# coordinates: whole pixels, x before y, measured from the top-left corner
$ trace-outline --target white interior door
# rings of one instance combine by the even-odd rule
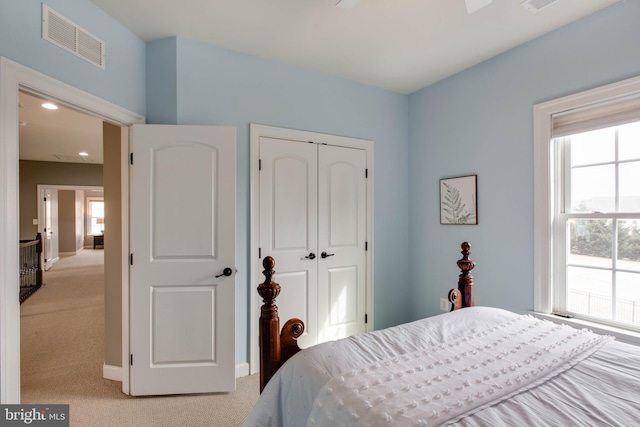
[[[149,395],[233,391],[235,387],[235,202],[236,129],[231,127],[136,125],[132,128],[133,163],[131,167],[130,216],[132,264],[130,268],[130,391],[132,395]]]
[[[260,247],[262,257],[273,256],[276,262],[276,281],[283,287],[277,301],[281,322],[296,316],[305,322],[305,333],[298,341],[302,348],[321,342],[344,337],[365,331],[366,283],[366,234],[367,230],[366,177],[366,154],[364,150],[271,138],[260,137]]]
[[[261,174],[260,185],[260,241],[262,256],[272,256],[276,261],[277,281],[283,289],[277,300],[280,318],[284,321],[294,317],[299,318],[305,322],[305,332],[298,340],[300,347],[306,347],[317,343],[317,306],[315,302],[317,291],[317,150],[315,144],[295,142],[271,138],[261,138],[260,143]]]
[[[357,149],[320,145],[318,149],[318,186],[319,190],[318,241],[318,307],[319,341],[333,340],[365,332],[366,290],[366,151]]]
[[[45,188],[43,191],[42,197],[44,212],[43,243],[44,270],[49,270],[58,259],[58,234],[57,230],[58,226],[58,204],[57,202],[58,190],[49,188]]]

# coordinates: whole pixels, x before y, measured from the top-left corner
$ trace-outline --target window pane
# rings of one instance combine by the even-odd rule
[[[608,128],[572,135],[570,136],[571,146],[571,166],[594,164],[615,161],[615,128]]]
[[[92,217],[104,217],[104,202],[100,201],[93,201],[92,200],[90,210],[91,208],[91,213]]]
[[[631,220],[618,220],[618,258],[617,269],[637,271],[640,272],[640,219],[635,219]]]
[[[575,168],[571,170],[571,212],[615,212],[615,165],[605,165],[599,166]]]
[[[91,225],[91,234],[96,235],[100,234],[104,232],[104,201],[90,201],[90,209],[91,219],[90,217]]]
[[[619,151],[619,156],[620,160],[625,160],[640,159],[640,122],[638,122],[618,127]]]
[[[601,270],[577,267],[567,267],[567,307],[570,312],[608,319],[612,318],[612,273],[608,270]]]
[[[636,162],[621,163],[619,166],[619,180],[620,202],[620,206],[619,210],[622,212],[640,212],[640,161]],[[640,147],[640,140],[638,144]]]
[[[632,273],[618,272],[616,276],[617,295],[616,304],[616,320],[622,322],[633,324],[640,325],[640,274]]]
[[[612,268],[612,262],[613,221],[609,219],[570,219],[568,225],[569,247],[568,264],[605,268]]]

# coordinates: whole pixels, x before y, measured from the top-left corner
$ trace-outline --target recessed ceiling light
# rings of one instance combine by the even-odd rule
[[[42,106],[43,108],[51,110],[57,110],[58,108],[55,104],[51,103],[43,103]]]
[[[82,152],[78,153],[80,156],[85,157],[89,155],[87,152]]]

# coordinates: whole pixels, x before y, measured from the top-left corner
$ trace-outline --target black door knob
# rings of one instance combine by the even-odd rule
[[[321,254],[321,257],[324,259],[328,257],[336,255],[334,253],[328,254],[328,253],[323,251]]]
[[[214,276],[217,278],[224,276],[230,276],[233,274],[233,270],[232,269],[227,267],[227,268],[224,269],[222,274]]]
[[[310,259],[312,260],[316,258],[316,257],[315,253],[311,252],[312,253],[308,253],[310,254],[304,257],[306,259]]]

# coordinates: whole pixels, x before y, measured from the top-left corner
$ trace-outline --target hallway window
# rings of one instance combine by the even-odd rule
[[[94,235],[99,235],[104,233],[104,203],[103,199],[99,198],[88,198],[89,220],[89,234]]]

